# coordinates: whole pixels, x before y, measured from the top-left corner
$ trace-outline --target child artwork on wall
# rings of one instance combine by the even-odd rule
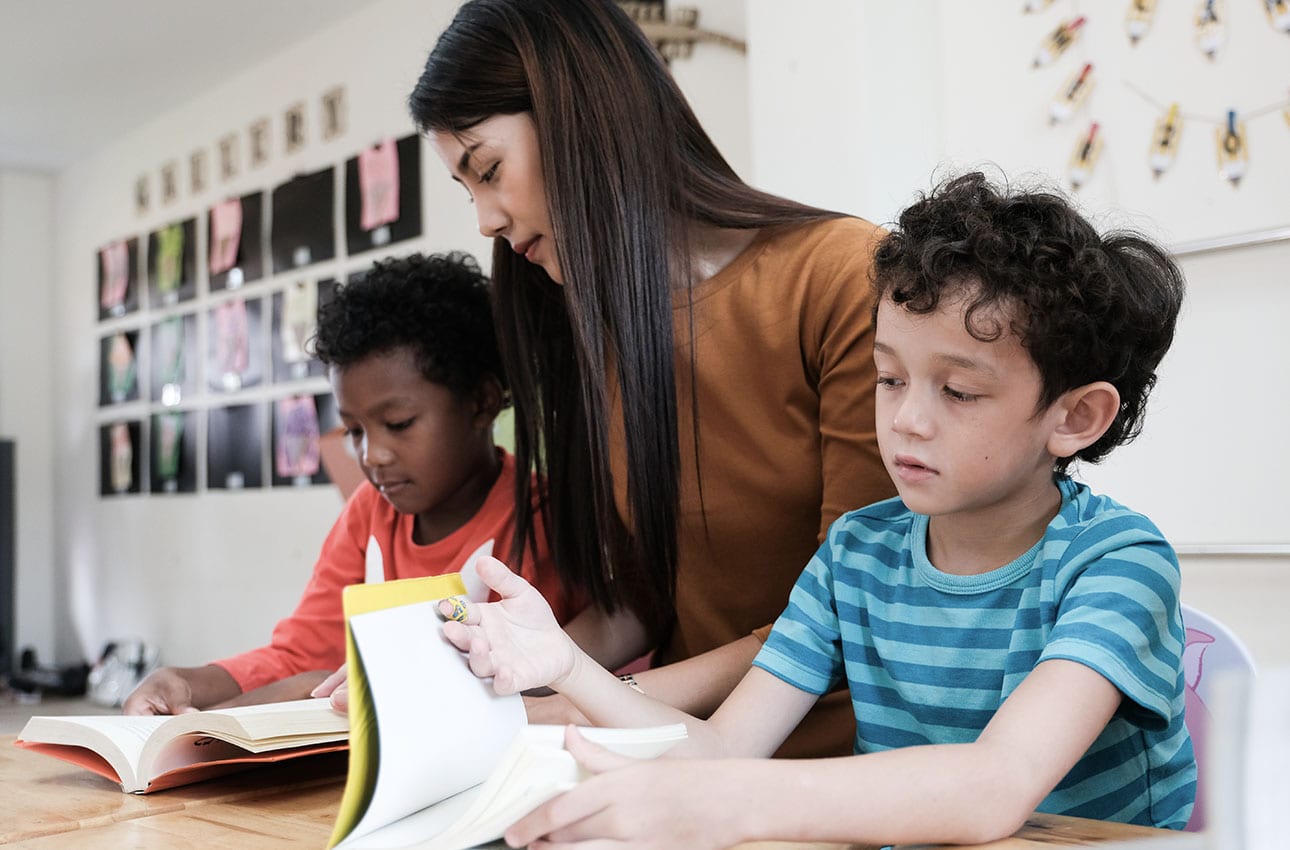
[[[111,435],[111,476],[112,488],[116,493],[126,492],[132,487],[133,481],[132,467],[133,463],[133,443],[126,423],[116,423],[112,426]]]
[[[345,167],[345,225],[347,248],[351,255],[420,236],[421,232],[421,199],[420,156],[422,140],[416,134],[396,140],[387,139],[347,160]]]
[[[135,270],[138,257],[138,239],[133,238],[113,241],[98,251],[98,316],[100,320],[120,317],[136,310],[139,303]]]
[[[271,428],[271,486],[276,487],[293,487],[328,484],[332,482],[324,455],[326,448],[323,435],[340,427],[340,420],[334,396],[329,392],[310,394],[302,394],[276,400],[272,407],[273,422]]]
[[[141,444],[141,423],[137,421],[123,421],[102,425],[99,430],[100,478],[99,492],[101,496],[114,496],[143,492],[140,474],[141,458],[139,448]]]
[[[358,170],[362,201],[361,218],[361,228],[368,231],[397,220],[399,203],[399,163],[395,140],[389,137],[377,145],[360,152],[358,156]]]
[[[278,478],[291,480],[298,485],[310,484],[320,468],[320,430],[318,412],[312,395],[301,395],[278,400],[275,409],[275,471]]]
[[[189,369],[196,336],[196,316],[191,314],[186,316],[177,316],[162,320],[152,326],[150,355],[152,377],[151,382],[151,398],[168,407],[179,404],[192,387]]]
[[[212,206],[207,215],[209,288],[212,292],[235,289],[261,278],[264,272],[263,249],[264,193],[258,192],[235,198],[230,198]]]
[[[214,390],[232,392],[260,383],[263,378],[264,344],[261,320],[261,299],[248,299],[236,298],[216,305],[209,313],[209,321],[207,373],[209,387]]]
[[[318,310],[332,298],[339,285],[334,278],[325,278],[317,281],[301,280],[292,282],[272,296],[272,324],[270,336],[273,380],[278,381],[292,381],[322,376],[326,373],[322,363],[312,354],[311,341],[316,332]]]
[[[316,332],[318,309],[318,289],[313,281],[298,281],[285,289],[283,293],[283,319],[280,330],[283,361],[290,366],[293,377],[305,377],[308,373],[308,363],[311,358],[308,349],[308,341]]]
[[[181,412],[156,414],[153,419],[153,444],[155,448],[153,461],[156,476],[162,483],[161,491],[166,492],[173,492],[178,489],[178,478],[180,467],[182,441],[184,429],[184,416]]]
[[[101,342],[102,371],[100,401],[101,405],[116,404],[137,399],[139,395],[135,351],[137,339],[137,331],[117,332]]]
[[[195,218],[161,227],[148,235],[148,263],[150,292],[153,306],[167,306],[196,297],[196,267],[195,260],[196,226]]]
[[[125,302],[129,280],[129,250],[125,240],[119,240],[104,247],[100,252],[101,269],[100,300],[100,309],[113,317],[121,315],[125,312]]]
[[[231,198],[214,205],[210,212],[210,235],[209,270],[212,276],[228,271],[236,265],[241,235],[243,214],[241,198]],[[240,278],[237,285],[241,283]]]

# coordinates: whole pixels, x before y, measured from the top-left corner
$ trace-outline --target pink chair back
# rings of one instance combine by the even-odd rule
[[[1195,807],[1186,828],[1190,831],[1200,831],[1205,825],[1205,762],[1207,731],[1211,715],[1206,700],[1211,695],[1215,670],[1239,669],[1254,673],[1254,658],[1236,634],[1214,619],[1184,604],[1181,609],[1186,636],[1183,660],[1185,681],[1185,721],[1192,740],[1198,767],[1198,780]]]

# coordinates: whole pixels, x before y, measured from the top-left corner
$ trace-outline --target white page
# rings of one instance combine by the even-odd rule
[[[480,680],[469,669],[465,657],[443,637],[435,602],[422,602],[350,617],[349,621],[372,695],[379,736],[380,758],[377,778],[370,805],[350,835],[355,838],[484,781],[527,720],[520,696],[499,697],[493,693],[491,680]]]
[[[128,761],[132,768],[137,765],[145,743],[153,732],[170,718],[166,716],[147,716],[91,715],[87,716],[53,716],[32,718],[31,728],[38,740],[51,743],[74,744],[83,744],[87,738],[75,731],[78,726],[93,729],[111,741]]]

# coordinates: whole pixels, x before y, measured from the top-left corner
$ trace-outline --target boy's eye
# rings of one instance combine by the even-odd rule
[[[892,389],[897,388],[903,384],[899,379],[888,376],[880,376],[877,382],[880,387]]]
[[[387,423],[386,427],[392,431],[401,431],[406,429],[411,426],[414,421],[414,417],[397,422]]]
[[[967,402],[975,401],[979,397],[978,395],[955,390],[949,386],[943,387],[943,393],[954,401]]]

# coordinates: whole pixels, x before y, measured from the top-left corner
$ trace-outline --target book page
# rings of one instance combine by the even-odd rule
[[[509,750],[484,783],[351,842],[344,842],[345,850],[463,850],[498,839],[509,826],[547,800],[575,786],[585,776],[570,753],[563,749],[564,727],[556,725],[532,725],[520,730]],[[687,736],[683,723],[665,726],[634,729],[582,728],[583,736],[619,754],[636,758],[654,758]]]
[[[134,790],[139,783],[135,775],[141,754],[150,735],[171,718],[163,716],[39,716],[31,718],[19,736],[21,740],[36,742],[82,746],[99,753],[116,769],[126,790]]]
[[[356,838],[484,781],[527,721],[520,696],[500,697],[493,693],[491,680],[479,680],[469,669],[465,657],[443,637],[435,602],[422,602],[352,616],[349,620],[357,651],[363,662],[372,696],[380,757],[372,800],[348,838]]]
[[[243,706],[217,710],[187,713],[168,717],[153,733],[137,759],[137,771],[141,783],[178,768],[192,764],[245,758],[249,755],[318,743],[344,741],[348,735],[348,719],[330,708],[329,699],[321,698]]]

